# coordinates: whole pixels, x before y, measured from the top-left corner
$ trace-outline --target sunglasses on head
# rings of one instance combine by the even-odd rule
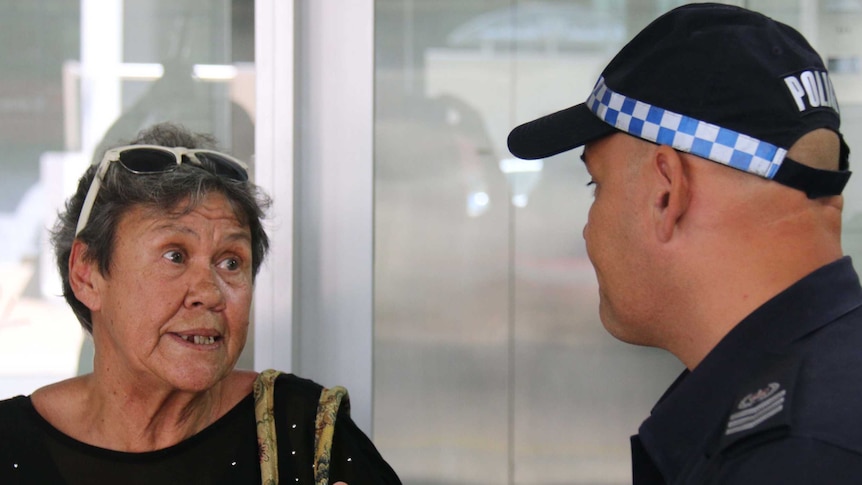
[[[205,167],[217,175],[232,180],[243,182],[248,180],[247,165],[243,162],[233,157],[213,150],[201,149],[190,149],[182,147],[167,147],[156,145],[128,145],[107,150],[98,167],[96,174],[85,198],[76,229],[76,236],[83,230],[87,223],[103,179],[112,162],[118,162],[124,169],[136,174],[157,174],[173,171],[186,160],[195,165]]]

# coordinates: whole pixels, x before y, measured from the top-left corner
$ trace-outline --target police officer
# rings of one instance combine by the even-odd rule
[[[688,368],[664,395],[631,441],[634,483],[715,484],[857,484],[862,481],[862,290],[855,270],[841,248],[842,191],[848,179],[848,149],[839,130],[839,111],[832,83],[820,57],[796,30],[757,13],[727,5],[697,4],[680,7],[655,20],[626,45],[606,67],[586,102],[514,128],[509,137],[510,152],[523,159],[543,158],[581,146],[595,195],[583,233],[599,284],[601,321],[609,332],[625,342],[662,348],[676,355]]]

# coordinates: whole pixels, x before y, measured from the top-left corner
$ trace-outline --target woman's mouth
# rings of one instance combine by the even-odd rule
[[[213,336],[191,335],[177,335],[187,342],[189,342],[198,345],[212,345],[222,337]]]

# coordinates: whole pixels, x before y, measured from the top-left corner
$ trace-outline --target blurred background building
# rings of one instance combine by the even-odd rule
[[[251,339],[240,361],[241,367],[288,369],[326,384],[350,387],[355,417],[407,484],[620,484],[629,482],[628,438],[683,366],[664,352],[625,345],[607,335],[597,317],[597,286],[580,237],[592,195],[577,151],[533,162],[512,159],[505,146],[507,132],[518,123],[584,101],[603,66],[621,46],[652,19],[685,1],[661,0],[0,0],[0,319],[0,400],[91,369],[91,346],[62,300],[46,232],[83,170],[105,144],[118,144],[154,122],[170,119],[216,135],[226,150],[251,162],[254,179],[276,199],[269,225],[274,241],[272,256],[258,280]],[[862,151],[862,0],[751,0],[728,2],[757,10],[800,29],[827,61],[841,106],[844,132],[854,154]],[[862,256],[862,181],[853,177],[846,191],[845,251]]]

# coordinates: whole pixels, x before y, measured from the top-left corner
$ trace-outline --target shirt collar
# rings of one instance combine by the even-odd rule
[[[731,330],[693,371],[684,371],[664,394],[639,430],[639,437],[654,463],[668,482],[673,482],[695,455],[702,456],[715,434],[721,432],[723,421],[737,391],[736,387],[754,368],[758,368],[789,345],[862,305],[862,289],[849,257],[844,257],[813,272],[762,305]]]

